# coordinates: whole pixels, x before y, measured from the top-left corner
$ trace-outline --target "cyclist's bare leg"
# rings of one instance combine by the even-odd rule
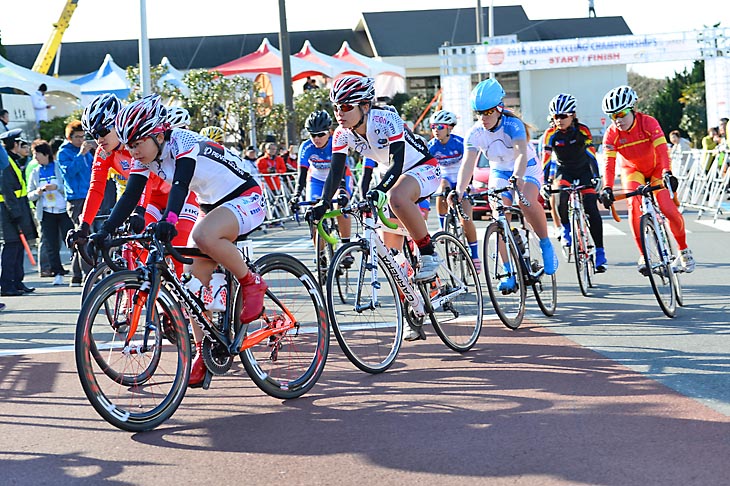
[[[520,203],[520,207],[525,215],[526,218],[539,238],[542,239],[548,237],[547,224],[547,220],[542,205],[539,204],[538,197],[539,190],[536,184],[529,183],[525,183],[522,188],[522,192],[530,204],[528,207]]]
[[[448,213],[448,205],[446,198],[439,196],[436,199],[436,207],[439,218],[440,223],[442,218]],[[442,179],[441,184],[439,189],[439,193],[442,193],[451,189],[451,186],[447,179]],[[441,228],[442,230],[445,228]]]
[[[248,268],[237,247],[233,242],[239,236],[238,221],[232,211],[225,207],[218,207],[207,214],[195,227],[192,234],[192,238],[195,244],[201,251],[226,268],[238,279],[243,278],[248,272]],[[203,282],[203,278],[197,277]]]
[[[420,197],[420,187],[416,179],[408,175],[403,174],[388,193],[391,210],[407,230],[414,242],[425,238],[428,234],[426,223],[416,202]]]

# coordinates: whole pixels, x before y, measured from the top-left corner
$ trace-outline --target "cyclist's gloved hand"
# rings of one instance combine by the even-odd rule
[[[306,219],[314,224],[315,224],[322,220],[323,216],[329,209],[329,205],[326,200],[321,200],[315,204],[316,205],[311,206],[306,215]]]
[[[366,198],[371,201],[379,208],[384,207],[387,202],[387,197],[386,193],[377,189],[373,189],[367,193]]]
[[[452,189],[447,195],[446,200],[447,198],[447,203],[451,204],[451,205],[455,204],[459,202],[461,198],[460,198],[457,190],[456,189]]]
[[[102,249],[106,247],[111,240],[111,234],[106,230],[102,228],[97,232],[91,235],[90,235],[89,239],[96,249]]]
[[[676,192],[678,188],[679,183],[677,178],[673,175],[671,171],[665,171],[663,175],[664,181],[665,181],[665,185],[670,187],[672,191],[672,192]]]
[[[130,229],[133,233],[138,234],[143,232],[145,228],[145,214],[146,210],[143,206],[138,206],[135,210],[130,216],[128,220]]]
[[[173,223],[166,221],[159,221],[155,227],[155,236],[162,242],[167,243],[171,241],[178,233]]]
[[[343,208],[347,206],[349,203],[349,196],[346,191],[342,190],[339,194],[336,200],[337,204],[339,208]]]
[[[540,193],[544,200],[549,200],[551,195],[550,191],[552,187],[552,181],[549,181],[542,185]]]
[[[600,195],[600,199],[605,208],[608,209],[611,207],[615,199],[613,192],[611,187],[605,187],[602,191]]]
[[[72,229],[67,232],[66,239],[66,244],[68,248],[71,248],[78,243],[83,244],[88,240],[90,233],[90,228],[88,224],[84,221],[78,229]]]
[[[297,212],[299,208],[300,196],[298,191],[295,191],[295,195],[290,198],[289,203],[290,211],[293,213]]]

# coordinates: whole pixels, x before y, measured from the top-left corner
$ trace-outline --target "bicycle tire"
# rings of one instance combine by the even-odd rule
[[[321,290],[315,278],[304,264],[291,255],[280,253],[272,253],[263,256],[256,261],[253,267],[267,283],[268,287],[264,300],[264,318],[274,322],[290,313],[297,320],[297,326],[283,334],[275,335],[239,353],[242,364],[252,381],[265,393],[278,399],[291,399],[300,397],[315,385],[325,366],[329,345],[329,329]],[[234,328],[240,333],[241,325],[239,319],[242,295],[239,290],[236,299]],[[246,326],[246,332],[250,334],[267,327],[265,320],[259,319]]]
[[[521,324],[525,314],[526,291],[523,272],[519,262],[520,256],[517,248],[513,245],[512,240],[506,237],[502,228],[497,221],[489,225],[486,230],[483,245],[483,269],[489,294],[495,311],[504,325],[513,330],[518,328]],[[516,281],[515,291],[504,295],[498,288],[501,278],[512,274]],[[499,245],[507,241],[507,254],[510,271],[505,273],[503,258],[498,249]]]
[[[552,317],[555,313],[557,306],[557,279],[555,274],[547,276],[544,272],[532,286],[533,292],[538,306],[543,314],[548,317]],[[529,241],[528,246],[530,258],[531,272],[536,273],[545,266],[539,244],[539,239],[534,231],[529,231]]]
[[[125,270],[108,276],[93,288],[81,309],[77,323],[75,337],[75,357],[79,378],[83,389],[90,402],[99,415],[115,427],[132,432],[152,430],[174,415],[185,394],[190,372],[190,344],[188,328],[179,305],[170,292],[162,285],[154,304],[158,310],[153,315],[154,326],[144,326],[146,307],[151,301],[146,300],[135,335],[129,346],[124,346],[124,341],[119,342],[117,332],[110,328],[105,316],[99,318],[101,308],[108,299],[117,299],[119,293],[133,292],[142,296],[144,281],[140,280],[136,271]],[[167,317],[167,325],[172,327],[175,344],[166,344],[162,339],[163,314]],[[152,350],[144,349],[144,333],[148,335],[147,344],[152,346]],[[129,314],[132,308],[128,307],[118,309]]]
[[[423,300],[432,302],[436,299],[446,296],[454,295],[437,308],[431,306],[430,319],[436,333],[447,347],[461,353],[468,351],[476,344],[481,332],[483,315],[483,300],[480,282],[469,251],[455,236],[446,232],[438,232],[432,236],[433,245],[442,262],[437,271],[437,276],[433,283],[421,284]]]
[[[589,289],[591,287],[590,276],[590,260],[587,240],[581,219],[581,215],[574,212],[572,219],[572,235],[573,239],[571,247],[579,286],[582,295],[587,297],[591,295]]]
[[[676,316],[676,303],[674,285],[674,278],[670,275],[673,271],[669,262],[662,253],[661,247],[660,238],[664,238],[665,244],[669,244],[665,235],[656,234],[653,217],[651,214],[643,214],[640,220],[641,241],[642,249],[652,290],[658,302],[660,307],[666,316],[671,318]]]
[[[368,267],[370,260],[370,254],[365,240],[345,244],[338,249],[333,260],[333,265],[339,265],[348,254],[354,258],[353,265],[339,277],[346,285],[348,298],[346,302],[336,302],[333,296],[332,287],[335,283],[331,273],[328,279],[327,307],[330,323],[340,347],[349,361],[362,371],[373,374],[381,373],[387,370],[396,360],[402,344],[404,309],[396,283],[386,267],[382,259],[378,259],[379,279],[378,307],[356,311],[355,306],[371,303],[372,289]]]

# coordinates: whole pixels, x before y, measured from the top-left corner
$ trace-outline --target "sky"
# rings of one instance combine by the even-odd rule
[[[147,0],[147,25],[150,38],[273,32],[279,30],[278,0]],[[720,22],[724,28],[730,26],[730,9],[719,7],[717,0],[694,0],[690,2],[645,0],[593,0],[597,16],[622,16],[634,34],[650,34],[694,30]],[[354,28],[363,11],[374,12],[378,11],[476,7],[477,0],[288,0],[286,4],[288,30],[296,31]],[[140,0],[80,0],[64,38],[65,42],[130,39],[139,38]],[[46,42],[66,0],[3,0],[7,3],[0,21],[0,31],[4,45],[41,43]],[[482,7],[521,4],[531,20],[588,16],[588,0],[481,0]],[[645,65],[631,65],[631,69],[641,74],[661,78],[682,70],[686,63],[656,63]]]

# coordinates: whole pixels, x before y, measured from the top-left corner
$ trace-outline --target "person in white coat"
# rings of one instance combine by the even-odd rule
[[[30,95],[35,114],[36,122],[36,126],[39,126],[41,121],[48,121],[48,110],[52,108],[52,106],[48,104],[45,98],[45,94],[47,90],[46,84],[42,83],[36,92]]]

